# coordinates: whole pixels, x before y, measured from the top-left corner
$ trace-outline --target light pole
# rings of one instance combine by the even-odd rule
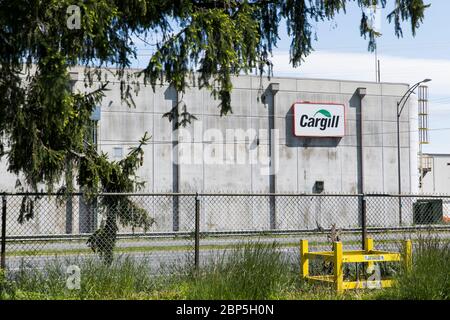
[[[402,224],[402,205],[401,196],[402,192],[401,185],[401,157],[400,134],[400,120],[401,114],[409,98],[416,88],[420,86],[422,83],[426,83],[432,81],[431,79],[424,79],[413,86],[409,89],[397,103],[397,140],[398,162],[398,186],[399,208],[399,221],[400,227]]]

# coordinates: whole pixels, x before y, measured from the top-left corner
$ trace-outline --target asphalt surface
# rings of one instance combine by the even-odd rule
[[[199,243],[203,247],[227,246],[250,242],[271,243],[275,242],[281,245],[295,245],[299,243],[300,239],[307,239],[311,242],[328,243],[328,238],[326,233],[317,233],[315,234],[274,236],[276,235],[252,236],[228,236],[201,238]],[[36,255],[40,252],[56,254],[74,253],[72,251],[89,249],[85,241],[72,241],[68,240],[56,241],[12,241],[6,243],[6,252],[12,255],[19,255],[23,252],[33,251]],[[159,239],[151,238],[138,238],[134,239],[118,240],[115,247],[120,251],[134,250],[151,251],[163,251],[167,250],[172,251],[180,250],[186,247],[193,247],[194,243],[194,239],[176,238],[163,238]],[[394,242],[400,240],[409,239],[414,240],[430,234],[443,239],[450,239],[450,230],[446,231],[435,231],[430,233],[426,231],[416,232],[407,231],[405,232],[395,231],[380,233],[376,233],[368,232],[368,236],[383,242],[389,241]],[[341,234],[342,241],[353,245],[357,247],[362,238],[361,233],[357,232]]]
[[[64,266],[80,264],[89,259],[98,259],[97,255],[90,252],[84,241],[63,241],[8,242],[6,246],[6,267],[12,271],[25,267],[43,269],[48,265],[57,264]],[[115,256],[119,259],[130,257],[136,260],[147,264],[151,273],[164,273],[173,272],[187,264],[192,264],[194,260],[194,241],[190,239],[155,239],[120,240],[117,243]],[[273,236],[222,237],[206,238],[200,240],[200,264],[206,264],[213,259],[219,259],[227,255],[231,248],[239,244],[252,242],[265,243],[277,243],[281,251],[291,260],[295,262],[299,260],[299,250],[297,245],[302,238],[308,239],[311,243],[311,251],[330,250],[330,244],[326,234],[322,233],[299,235]],[[374,238],[376,249],[398,251],[400,240],[408,239],[415,240],[430,234],[423,231],[419,233],[415,232],[398,232],[392,232],[368,234],[368,236]],[[360,249],[361,233],[349,233],[341,235],[346,249]],[[431,234],[442,239],[450,239],[450,231],[440,231]]]

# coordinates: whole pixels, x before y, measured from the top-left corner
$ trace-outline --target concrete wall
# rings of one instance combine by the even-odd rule
[[[425,194],[443,194],[450,195],[450,155],[429,154],[427,156],[431,157],[431,171],[426,174],[423,180],[422,192]]]
[[[147,181],[146,192],[187,192],[312,193],[316,181],[324,181],[325,193],[338,193],[357,194],[360,190],[358,171],[358,141],[357,137],[358,113],[362,109],[363,187],[365,193],[398,193],[397,170],[396,103],[408,89],[408,85],[398,84],[283,78],[262,79],[250,76],[241,76],[234,79],[234,89],[231,97],[233,113],[224,117],[219,116],[218,103],[208,91],[192,87],[182,95],[167,86],[158,87],[154,93],[151,88],[143,87],[135,99],[136,109],[130,109],[118,100],[118,85],[114,86],[103,101],[99,144],[101,149],[110,153],[114,148],[131,146],[147,131],[153,136],[152,141],[146,148],[144,166],[140,171],[140,176]],[[359,223],[358,204],[353,199],[348,201],[323,201],[315,198],[313,205],[277,198],[272,205],[269,198],[248,201],[214,198],[214,204],[205,203],[202,210],[203,228],[210,231],[262,229],[270,229],[271,219],[275,219],[275,227],[287,229],[310,229],[316,227],[316,222],[326,227],[336,222],[340,227],[356,227]],[[298,101],[342,103],[346,110],[346,134],[344,138],[297,138],[292,135],[292,105]],[[412,99],[403,112],[400,125],[401,139],[402,193],[417,192],[416,160],[417,150],[415,103]],[[273,179],[263,170],[268,163],[236,163],[234,151],[241,150],[248,156],[256,150],[258,157],[269,157],[273,140],[269,134],[272,125],[279,135],[276,139],[278,169]],[[183,130],[174,131],[172,125],[161,116],[175,106],[177,101],[198,119],[193,125]],[[372,225],[394,225],[398,224],[397,203],[383,203],[381,213],[378,205],[369,207],[368,216],[380,218]],[[229,128],[248,132],[247,140],[217,141],[213,135],[217,133],[226,137]],[[205,163],[202,158],[220,154],[228,163]],[[174,159],[183,160],[189,152],[199,155],[194,162],[174,164]],[[363,86],[368,91],[362,101],[355,91]],[[270,89],[270,83],[280,83],[279,91],[273,95]],[[412,222],[412,214],[404,211],[404,222]],[[173,208],[167,210],[166,225],[170,220]],[[182,220],[173,229],[184,228]]]
[[[17,179],[17,177],[13,174],[9,173],[7,170],[8,166],[6,157],[3,157],[0,161],[0,176],[1,174],[0,183],[0,191],[5,192],[14,192]]]
[[[325,181],[325,193],[356,193],[358,189],[357,164],[357,112],[361,102],[354,92],[360,87],[367,87],[367,95],[362,99],[364,178],[364,188],[366,192],[397,193],[396,102],[409,87],[402,84],[382,84],[327,80],[315,80],[282,78],[262,79],[258,77],[242,76],[235,79],[232,97],[233,114],[223,117],[219,115],[218,106],[219,102],[213,99],[208,91],[195,88],[188,89],[180,99],[187,109],[197,117],[196,127],[201,133],[214,128],[225,136],[227,129],[266,130],[265,137],[249,136],[247,141],[231,141],[235,148],[244,150],[258,139],[258,154],[269,155],[269,122],[270,110],[274,109],[275,129],[279,129],[279,170],[276,175],[276,192],[311,193],[316,180]],[[182,163],[175,167],[172,160],[182,156],[178,151],[187,148],[199,148],[205,152],[223,152],[226,159],[230,141],[225,143],[210,141],[209,137],[194,136],[194,126],[186,129],[191,132],[191,137],[172,131],[172,125],[161,116],[175,106],[178,93],[166,86],[158,87],[155,93],[148,87],[143,87],[135,99],[136,108],[129,108],[119,102],[119,84],[113,84],[103,102],[100,126],[99,147],[113,156],[114,148],[123,148],[123,155],[147,131],[154,137],[147,147],[144,165],[139,175],[148,182],[146,191],[174,192],[174,180],[178,179],[179,192],[200,191],[269,192],[269,177],[260,173],[260,164],[236,164],[231,161],[228,165],[199,163],[190,164]],[[347,116],[346,135],[343,139],[297,138],[292,135],[292,105],[297,101],[341,103],[345,105]],[[417,154],[412,134],[409,108],[407,107],[401,117],[402,177],[403,192],[408,193],[412,190],[411,154]],[[273,97],[268,88],[271,83],[280,83],[280,91]],[[174,150],[173,141],[180,142],[179,150]],[[267,99],[261,101],[265,93]]]

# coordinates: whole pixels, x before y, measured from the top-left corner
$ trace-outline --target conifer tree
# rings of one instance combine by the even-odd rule
[[[121,162],[110,161],[106,154],[98,153],[85,143],[85,131],[91,113],[102,97],[109,83],[100,68],[114,67],[111,73],[121,81],[122,100],[130,104],[130,86],[141,81],[154,87],[164,81],[183,93],[188,86],[190,76],[195,75],[198,86],[208,88],[220,102],[220,114],[225,115],[231,112],[230,95],[232,88],[231,76],[256,70],[261,74],[271,74],[271,53],[277,44],[279,29],[282,23],[287,25],[288,34],[291,40],[290,55],[292,66],[298,66],[313,50],[314,33],[312,23],[334,19],[335,15],[346,10],[347,6],[354,5],[361,8],[362,16],[358,22],[362,37],[368,38],[369,51],[376,48],[377,31],[372,29],[364,9],[376,5],[386,7],[386,0],[175,0],[171,1],[151,0],[0,0],[0,134],[3,138],[0,143],[0,158],[7,159],[9,171],[18,174],[22,172],[31,191],[37,191],[38,184],[45,183],[49,192],[65,175],[65,192],[73,191],[72,181],[77,181],[80,188],[88,194],[103,192],[133,192],[139,185],[135,174],[142,162],[143,148],[148,136]],[[111,208],[107,227],[113,236],[107,251],[114,247],[117,222],[148,227],[152,221],[144,211],[140,210],[125,197],[106,204]],[[395,34],[401,38],[404,23],[409,23],[414,35],[423,20],[427,4],[422,0],[395,0],[394,9],[386,18],[392,23]],[[136,76],[126,71],[139,50],[132,40],[137,38],[147,41],[151,37],[153,50],[146,68]],[[73,92],[70,87],[69,69],[78,65],[85,66],[87,93]],[[68,7],[76,5],[80,11],[79,28],[68,26]],[[99,231],[89,240],[93,248],[97,248],[104,229]],[[124,212],[130,210],[139,210],[136,221]]]

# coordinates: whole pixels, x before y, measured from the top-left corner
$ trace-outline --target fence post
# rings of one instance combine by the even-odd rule
[[[0,269],[4,270],[6,266],[6,221],[7,201],[5,193],[2,197],[2,211],[1,218],[2,222],[1,235],[1,254]]]
[[[66,201],[66,234],[72,234],[73,232],[73,198],[72,200],[73,195],[72,193]]]
[[[361,216],[362,226],[362,248],[363,250],[367,250],[368,248],[366,247],[367,231],[367,211],[366,200],[364,196],[362,196]]]
[[[199,270],[200,260],[200,256],[199,258],[200,252],[200,202],[198,194],[198,192],[195,197],[195,250],[195,270],[197,271]]]
[[[276,197],[275,195],[271,195],[270,198],[270,228],[271,230],[275,230],[277,229],[276,218]]]

